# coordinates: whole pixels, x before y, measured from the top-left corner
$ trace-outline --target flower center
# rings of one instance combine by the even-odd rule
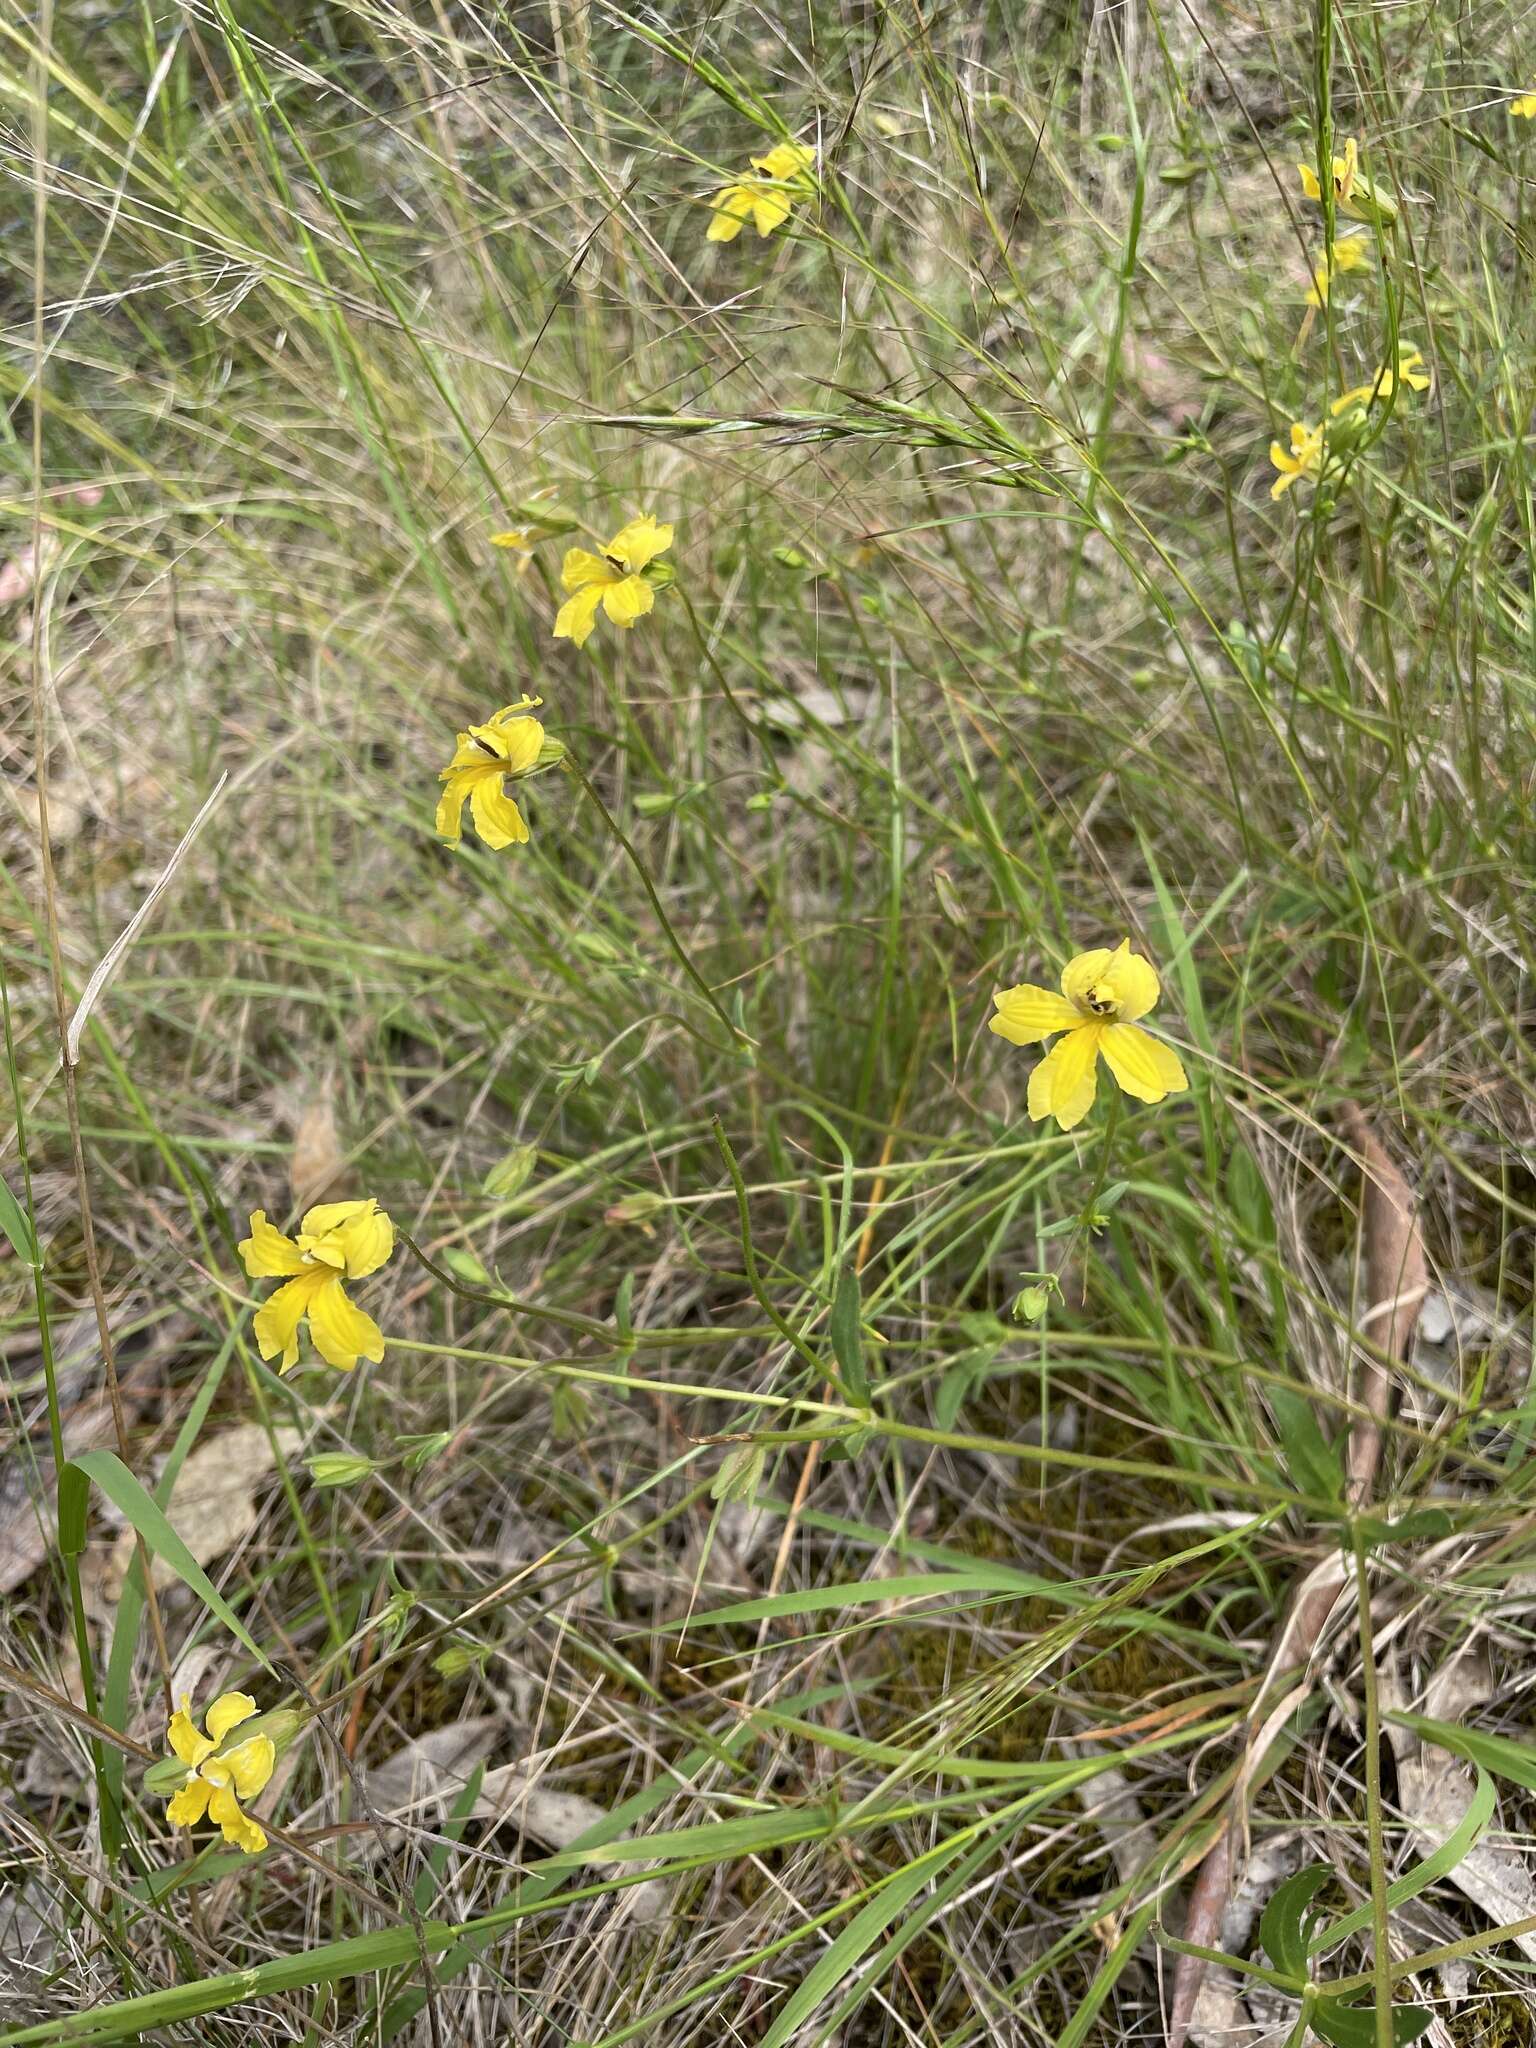
[[[1100,1017],[1114,1015],[1119,1007],[1118,1000],[1105,983],[1098,983],[1090,987],[1085,996],[1085,1002],[1088,1009],[1093,1015]]]

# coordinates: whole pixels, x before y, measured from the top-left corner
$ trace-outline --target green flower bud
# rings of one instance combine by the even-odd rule
[[[376,1461],[366,1456],[350,1453],[316,1454],[306,1461],[312,1483],[322,1487],[349,1486],[369,1477],[381,1468]]]

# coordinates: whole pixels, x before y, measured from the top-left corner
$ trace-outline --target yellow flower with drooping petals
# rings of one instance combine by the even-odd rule
[[[225,1841],[251,1855],[264,1850],[268,1839],[260,1825],[243,1812],[240,1801],[253,1799],[270,1781],[277,1756],[271,1736],[262,1733],[231,1746],[225,1746],[229,1733],[257,1713],[256,1701],[249,1695],[233,1692],[222,1695],[208,1708],[205,1735],[191,1718],[191,1697],[183,1695],[180,1709],[171,1718],[167,1734],[172,1751],[188,1769],[184,1783],[169,1801],[168,1818],[175,1827],[193,1827],[206,1816],[221,1828]]]
[[[1095,949],[1071,959],[1060,977],[1061,994],[1027,983],[994,994],[996,1014],[989,1022],[992,1031],[1017,1045],[1032,1045],[1059,1033],[1056,1043],[1030,1074],[1027,1102],[1029,1117],[1036,1122],[1053,1115],[1064,1131],[1077,1126],[1095,1099],[1097,1062],[1100,1055],[1123,1092],[1151,1104],[1188,1085],[1186,1074],[1173,1049],[1139,1028],[1136,1021],[1154,1008],[1160,993],[1159,977],[1145,957],[1131,952],[1128,938],[1115,949]]]
[[[1515,99],[1510,105],[1510,113],[1519,118],[1536,119],[1536,93],[1530,93]]]
[[[285,1373],[297,1363],[299,1326],[307,1319],[312,1346],[327,1364],[350,1372],[363,1357],[377,1364],[384,1356],[384,1338],[377,1324],[350,1300],[342,1281],[361,1278],[381,1268],[393,1254],[395,1233],[390,1219],[372,1198],[317,1205],[304,1213],[296,1241],[278,1230],[260,1209],[250,1215],[250,1236],[237,1247],[251,1278],[281,1277],[285,1281],[254,1316],[253,1329],[263,1359],[280,1358],[279,1372]]]
[[[767,237],[789,219],[795,200],[808,196],[812,188],[810,173],[815,161],[815,152],[802,144],[787,143],[774,146],[766,155],[750,159],[756,177],[738,180],[718,191],[710,201],[713,215],[706,238],[713,243],[734,240],[748,220],[752,221],[760,237]]]
[[[1424,364],[1422,352],[1404,343],[1400,347],[1396,372],[1389,366],[1383,366],[1372,383],[1356,387],[1344,393],[1332,403],[1330,410],[1336,418],[1354,405],[1368,405],[1391,397],[1400,382],[1415,391],[1422,392],[1430,389],[1432,380]]]
[[[569,548],[562,563],[561,584],[570,594],[558,613],[553,630],[555,638],[568,638],[579,649],[592,634],[599,605],[613,624],[627,630],[653,609],[655,590],[642,572],[672,544],[674,528],[647,514],[629,522],[605,545],[601,556],[580,548]]]
[[[1370,247],[1367,237],[1356,234],[1339,238],[1335,242],[1330,256],[1314,269],[1311,288],[1305,298],[1306,305],[1319,310],[1327,304],[1333,278],[1368,266]]]
[[[1359,169],[1358,146],[1354,138],[1345,142],[1343,155],[1332,157],[1332,179],[1335,202],[1338,208],[1353,219],[1389,228],[1395,223],[1397,212],[1395,201],[1365,178]],[[1322,194],[1315,168],[1308,163],[1297,163],[1305,196],[1320,203]]]
[[[525,697],[495,713],[486,723],[458,732],[456,750],[448,766],[439,772],[443,787],[436,810],[435,826],[439,835],[455,845],[461,839],[463,806],[468,800],[476,829],[482,840],[494,850],[529,841],[528,828],[517,803],[506,793],[506,781],[524,779],[546,763],[550,748],[542,722],[525,714],[542,704],[541,697]]]
[[[1291,425],[1289,452],[1279,441],[1271,442],[1270,459],[1279,473],[1271,487],[1271,498],[1277,499],[1303,478],[1317,479],[1321,471],[1325,441],[1324,426],[1313,427],[1298,421]]]

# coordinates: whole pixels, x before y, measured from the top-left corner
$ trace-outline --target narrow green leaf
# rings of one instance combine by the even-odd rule
[[[122,1512],[153,1554],[161,1559],[194,1591],[232,1634],[269,1672],[274,1668],[221,1594],[217,1591],[157,1503],[111,1450],[100,1449],[81,1453],[60,1475],[60,1547],[65,1550],[72,1540],[77,1551],[84,1545],[86,1481],[93,1481]],[[66,1539],[66,1493],[69,1528]]]
[[[1492,1779],[1479,1767],[1475,1792],[1461,1821],[1443,1843],[1388,1886],[1386,1895],[1389,1908],[1395,1909],[1453,1870],[1473,1847],[1494,1815],[1495,1789]],[[1307,1946],[1309,1954],[1330,1947],[1372,1925],[1373,1909],[1368,1902],[1310,1936]]]
[[[1327,1865],[1315,1864],[1302,1869],[1278,1888],[1266,1906],[1260,1920],[1259,1940],[1277,1971],[1292,1982],[1298,1991],[1309,1981],[1309,1910],[1317,1892],[1332,1874]]]
[[[39,1262],[30,1218],[7,1184],[0,1179],[0,1228],[9,1240],[17,1255],[25,1265],[35,1268]]]
[[[1483,1733],[1406,1712],[1392,1712],[1385,1718],[1409,1729],[1425,1741],[1448,1750],[1503,1779],[1527,1789],[1536,1790],[1536,1747],[1507,1738]]]
[[[861,1325],[862,1296],[859,1275],[852,1261],[848,1259],[840,1269],[829,1324],[831,1344],[845,1385],[854,1404],[861,1407],[867,1406],[870,1399],[870,1387],[864,1359]]]

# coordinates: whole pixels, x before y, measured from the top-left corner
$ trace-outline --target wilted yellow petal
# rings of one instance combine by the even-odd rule
[[[363,1357],[377,1364],[384,1356],[384,1337],[375,1321],[351,1302],[338,1278],[328,1274],[314,1294],[308,1308],[310,1336],[316,1350],[326,1363],[343,1370],[352,1370]]]
[[[611,622],[620,627],[627,629],[652,610],[654,603],[654,590],[639,575],[630,575],[608,586],[602,593],[603,608]]]
[[[989,1020],[989,1029],[1016,1045],[1033,1045],[1052,1033],[1073,1027],[1082,1022],[1080,1012],[1061,995],[1034,985],[1025,984],[995,993],[993,999],[997,1014]]]
[[[219,1697],[209,1709],[205,1718],[208,1735],[215,1746],[221,1742],[230,1730],[256,1713],[258,1704],[251,1696],[238,1692],[230,1692]]]
[[[1096,1062],[1099,1043],[1104,1027],[1099,1023],[1082,1021],[1063,1035],[1031,1074],[1027,1100],[1028,1113],[1034,1122],[1053,1115],[1063,1130],[1072,1129],[1087,1114],[1096,1094]]]
[[[265,1212],[258,1209],[250,1215],[250,1236],[239,1243],[238,1250],[248,1274],[254,1278],[287,1276],[302,1271],[304,1263],[300,1248],[287,1236],[270,1223]]]
[[[1104,1029],[1099,1046],[1114,1078],[1126,1093],[1149,1104],[1161,1100],[1169,1093],[1189,1086],[1182,1064],[1170,1047],[1133,1024],[1113,1022]]]

